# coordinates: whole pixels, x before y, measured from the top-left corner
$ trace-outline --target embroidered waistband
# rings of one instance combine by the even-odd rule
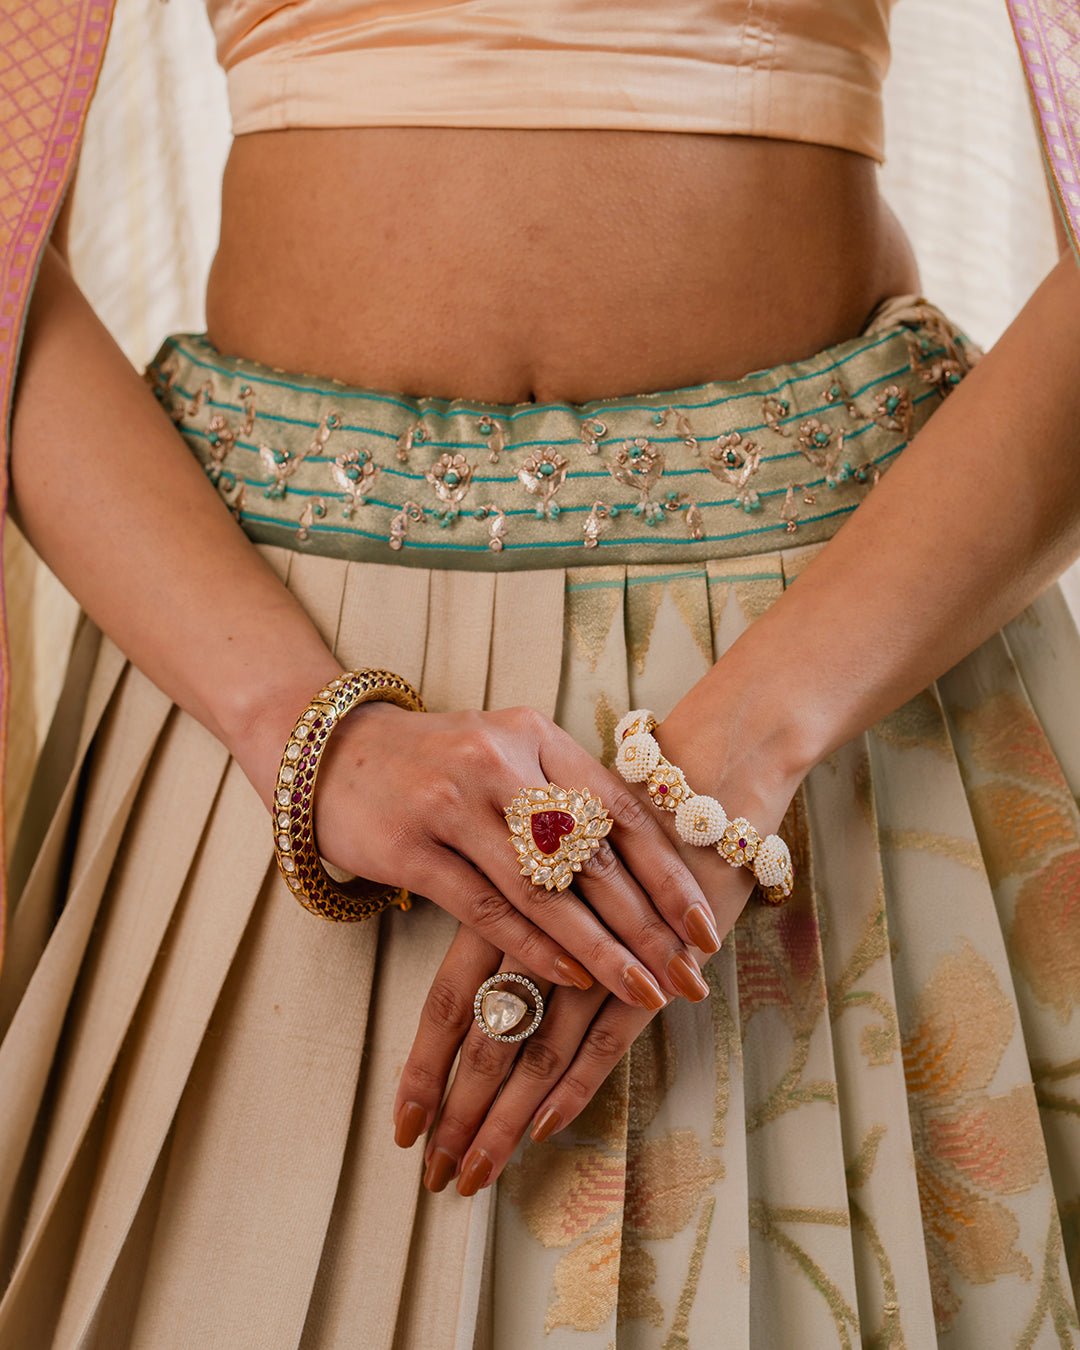
[[[975,350],[941,313],[923,301],[905,297],[883,305],[863,335],[810,358],[730,382],[583,404],[495,405],[384,394],[276,370],[220,354],[199,335],[168,338],[147,372],[149,382],[244,530],[255,540],[347,559],[478,569],[575,566],[590,562],[661,563],[771,551],[787,542],[810,543],[829,538],[975,359]]]

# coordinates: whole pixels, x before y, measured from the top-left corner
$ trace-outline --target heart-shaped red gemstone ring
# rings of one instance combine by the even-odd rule
[[[573,875],[599,846],[601,839],[609,833],[613,823],[599,799],[586,790],[564,789],[550,782],[546,788],[522,788],[504,813],[510,832],[510,842],[518,857],[522,874],[528,876],[534,885],[560,891],[569,886]]]

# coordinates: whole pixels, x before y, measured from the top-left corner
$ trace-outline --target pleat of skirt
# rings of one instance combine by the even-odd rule
[[[938,683],[812,771],[785,822],[797,864],[797,892],[781,909],[750,905],[708,970],[710,1000],[675,1004],[655,1019],[576,1124],[543,1145],[525,1144],[496,1187],[471,1200],[421,1189],[422,1150],[393,1147],[391,1103],[423,999],[455,924],[427,901],[359,925],[331,925],[301,910],[277,876],[264,808],[225,751],[84,624],[14,867],[21,885],[0,992],[0,1237],[7,1286],[0,1307],[3,1350],[460,1350],[880,1347],[989,1349],[1080,1345],[1075,1295],[1080,1274],[1080,703],[1080,637],[1055,588]],[[813,546],[699,564],[586,567],[515,573],[432,571],[263,550],[345,665],[387,666],[417,684],[431,709],[533,704],[610,762],[615,721],[629,705],[666,711],[798,574]],[[531,659],[522,661],[522,615],[528,615]]]

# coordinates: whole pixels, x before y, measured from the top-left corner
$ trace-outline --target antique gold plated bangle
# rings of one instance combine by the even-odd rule
[[[328,874],[321,861],[314,837],[313,816],[314,790],[322,754],[332,729],[351,709],[365,702],[386,701],[410,711],[426,711],[419,695],[407,681],[389,671],[366,669],[348,672],[324,686],[302,712],[286,744],[280,764],[274,794],[273,816],[276,858],[283,877],[299,902],[313,913],[335,921],[355,921],[370,917],[395,904],[407,909],[410,903],[408,892],[402,888],[373,883],[360,878],[338,883]]]

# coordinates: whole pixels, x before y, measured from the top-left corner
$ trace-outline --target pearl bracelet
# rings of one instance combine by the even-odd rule
[[[782,904],[793,892],[793,872],[788,845],[776,834],[762,838],[745,818],[730,820],[717,799],[692,792],[682,771],[667,760],[653,734],[658,722],[651,710],[641,709],[628,712],[614,729],[617,748],[615,767],[626,782],[644,782],[655,807],[675,814],[675,827],[679,837],[689,844],[714,847],[731,866],[746,866],[752,871],[765,899],[772,904]]]
[[[367,669],[345,673],[324,686],[300,715],[284,749],[275,786],[273,814],[276,859],[285,881],[301,905],[322,917],[337,921],[355,921],[370,917],[395,904],[406,910],[411,902],[406,889],[369,882],[359,877],[339,884],[325,871],[315,843],[313,821],[314,787],[322,755],[332,728],[353,708],[364,702],[386,701],[411,711],[426,711],[419,695],[404,679],[388,671]]]

